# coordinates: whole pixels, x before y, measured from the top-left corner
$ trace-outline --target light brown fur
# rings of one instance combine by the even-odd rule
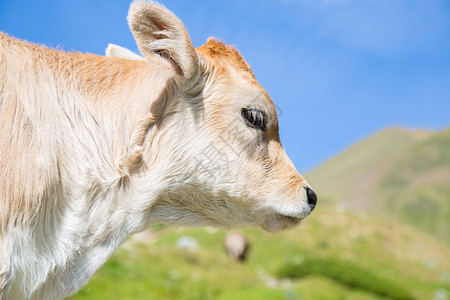
[[[239,52],[238,50],[231,46],[227,45],[220,41],[218,41],[212,37],[207,40],[206,44],[198,48],[197,47],[197,51],[206,55],[215,61],[214,65],[219,66],[222,72],[226,71],[229,66],[233,66],[233,68],[242,70],[244,75],[248,78],[251,79],[252,83],[257,84],[255,75],[253,73],[250,67]]]
[[[306,192],[308,185],[296,170],[281,146],[275,106],[237,50],[211,38],[205,45],[195,50],[180,20],[159,4],[138,2],[131,5],[128,21],[144,61],[77,53],[69,53],[27,43],[0,33],[0,298],[51,299],[64,297],[77,291],[131,234],[143,230],[152,222],[194,226],[207,225],[226,227],[259,226],[269,231],[279,231],[296,225],[312,211]],[[265,130],[253,128],[243,118],[241,110],[250,107],[261,110],[268,126]]]
[[[114,111],[124,106],[131,110],[127,115],[120,116],[123,120],[129,116],[141,115],[149,101],[144,99],[145,103],[134,103],[127,101],[133,91],[141,93],[139,83],[143,89],[143,79],[152,73],[145,61],[131,61],[118,58],[108,58],[92,54],[68,53],[31,44],[12,38],[5,34],[0,34],[0,41],[2,50],[0,80],[3,84],[0,93],[2,97],[0,104],[0,175],[0,186],[5,187],[0,192],[0,199],[18,199],[11,203],[1,201],[0,233],[4,233],[10,223],[19,226],[34,219],[39,212],[45,212],[40,206],[56,207],[56,203],[42,203],[47,187],[55,187],[59,182],[60,171],[57,161],[58,138],[65,139],[61,136],[52,138],[51,132],[57,132],[57,124],[51,124],[46,117],[49,110],[55,110],[50,106],[61,93],[74,93],[73,100],[79,99],[81,102],[68,103],[68,107],[61,107],[61,114],[75,114],[90,109],[89,116],[96,125],[105,121],[100,111]],[[48,91],[44,94],[39,93],[39,84],[46,84]],[[29,88],[21,90],[15,89],[17,85]],[[140,94],[136,99],[142,98]]]

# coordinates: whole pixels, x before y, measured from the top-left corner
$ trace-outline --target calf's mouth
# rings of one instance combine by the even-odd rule
[[[264,222],[261,226],[262,229],[269,232],[276,232],[281,231],[292,228],[300,224],[303,219],[303,218],[285,215],[278,213],[273,213],[266,218]]]

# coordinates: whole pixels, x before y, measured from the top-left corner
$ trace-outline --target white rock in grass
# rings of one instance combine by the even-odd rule
[[[193,238],[189,236],[182,236],[177,240],[177,244],[178,248],[190,250],[188,251],[197,251],[199,247],[198,242]]]

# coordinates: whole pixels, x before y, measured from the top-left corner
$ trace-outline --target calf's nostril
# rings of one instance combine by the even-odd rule
[[[307,195],[307,199],[308,203],[312,210],[313,209],[314,209],[316,205],[317,201],[317,196],[313,190],[308,187],[306,189]]]

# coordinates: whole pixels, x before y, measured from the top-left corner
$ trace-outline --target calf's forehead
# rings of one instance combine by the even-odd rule
[[[220,41],[218,41],[214,38],[209,38],[205,44],[197,49],[197,51],[208,57],[219,67],[224,67],[226,63],[226,65],[239,69],[250,79],[256,82],[256,79],[249,65],[245,61],[243,57],[236,48],[231,46],[227,45]]]
[[[232,88],[226,92],[231,92],[230,97],[234,97],[237,104],[243,107],[247,107],[251,106],[260,107],[277,123],[276,107],[268,94],[264,89],[257,81],[255,76],[250,67],[236,48],[225,44],[210,37],[204,46],[197,48],[197,51],[203,56],[213,65],[215,76],[219,79],[227,81]]]

